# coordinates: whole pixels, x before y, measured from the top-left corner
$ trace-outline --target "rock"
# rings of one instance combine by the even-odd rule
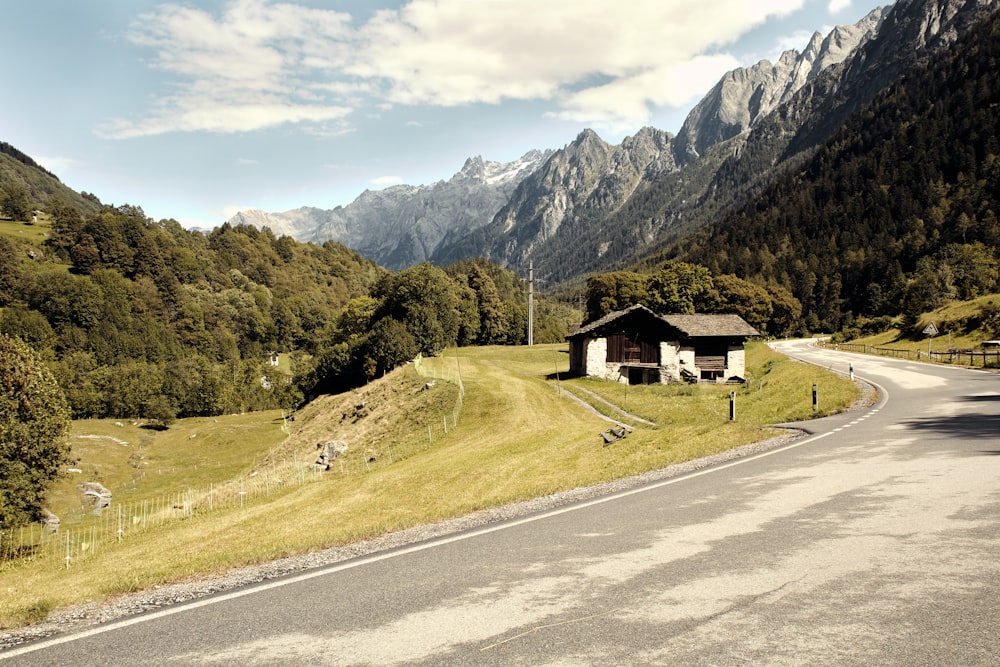
[[[103,509],[111,505],[112,492],[97,482],[84,482],[77,485],[78,490],[83,494],[85,503],[90,504],[94,515],[100,516]]]
[[[348,450],[348,446],[346,442],[339,440],[332,440],[324,442],[317,443],[317,448],[321,451],[314,465],[317,469],[329,470],[332,462],[343,454]]]
[[[60,524],[60,518],[47,509],[43,508],[41,512],[42,516],[41,521],[45,526],[45,530],[50,533],[58,533]]]

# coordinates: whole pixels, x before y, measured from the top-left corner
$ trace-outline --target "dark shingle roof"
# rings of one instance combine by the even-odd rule
[[[704,314],[676,315],[672,314],[661,316],[667,322],[690,337],[733,336],[756,336],[761,334],[736,314]]]
[[[643,305],[635,305],[629,308],[611,313],[588,324],[567,338],[575,338],[600,329],[627,315],[639,311],[664,322],[687,337],[749,337],[761,334],[736,314],[696,314],[686,315],[682,314],[658,315]]]

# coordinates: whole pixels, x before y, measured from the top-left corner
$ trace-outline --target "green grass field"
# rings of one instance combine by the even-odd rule
[[[810,416],[812,383],[822,386],[824,412],[841,409],[856,399],[857,390],[846,380],[821,369],[790,361],[760,343],[748,347],[749,387],[737,388],[737,422],[728,420],[729,386],[655,386],[631,387],[564,377],[569,365],[565,346],[462,348],[406,366],[358,391],[317,399],[286,421],[276,412],[179,421],[166,431],[151,431],[132,423],[101,420],[74,422],[72,442],[78,470],[53,489],[50,506],[63,520],[58,544],[72,534],[95,535],[97,522],[113,520],[115,507],[154,507],[177,517],[154,524],[133,516],[120,540],[77,546],[72,560],[44,554],[0,563],[0,627],[10,628],[41,620],[52,609],[358,540],[507,503],[641,473],[769,437],[771,424]],[[657,424],[636,426],[633,434],[605,448],[599,434],[610,425],[565,395],[586,388]],[[317,444],[334,438],[348,442],[348,452],[320,477],[300,475],[298,484],[277,484],[280,471],[299,470],[316,458]],[[98,481],[115,493],[111,506],[100,519],[85,510],[74,486],[81,481]],[[259,484],[270,479],[267,492],[224,505],[221,490]],[[163,498],[181,498],[180,505],[163,504]]]
[[[0,235],[6,236],[12,239],[16,239],[28,242],[40,246],[49,235],[50,225],[46,215],[44,219],[40,219],[38,223],[32,224],[27,222],[4,219],[0,220]]]

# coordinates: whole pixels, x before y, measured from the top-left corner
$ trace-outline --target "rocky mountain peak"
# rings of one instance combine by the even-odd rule
[[[396,270],[430,259],[443,243],[452,242],[489,223],[500,208],[508,201],[516,186],[545,162],[553,152],[531,150],[518,159],[507,163],[489,161],[478,155],[467,159],[461,169],[447,181],[418,186],[402,184],[376,190],[366,190],[348,205],[329,209],[307,207],[279,213],[250,210],[238,212],[230,221],[269,227],[277,234],[286,234],[301,241],[322,243],[331,240],[342,243],[384,266]]]
[[[484,182],[486,177],[486,164],[481,156],[476,156],[468,158],[462,168],[453,178],[453,180],[460,179],[465,179],[480,182]]]
[[[877,34],[885,10],[877,8],[853,26],[837,26],[825,38],[816,32],[801,53],[794,50],[785,51],[775,63],[763,60],[748,68],[739,68],[724,75],[708,94],[692,109],[677,136],[677,153],[686,162],[696,159],[711,147],[746,132],[762,118],[789,99],[804,85],[826,69],[843,61],[860,46]]]

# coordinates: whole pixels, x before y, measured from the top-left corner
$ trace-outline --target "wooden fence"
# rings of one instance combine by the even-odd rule
[[[835,343],[827,342],[823,344],[829,349],[922,361],[926,361],[984,368],[1000,368],[1000,350],[953,349],[945,351],[935,351],[915,350],[848,343]]]

